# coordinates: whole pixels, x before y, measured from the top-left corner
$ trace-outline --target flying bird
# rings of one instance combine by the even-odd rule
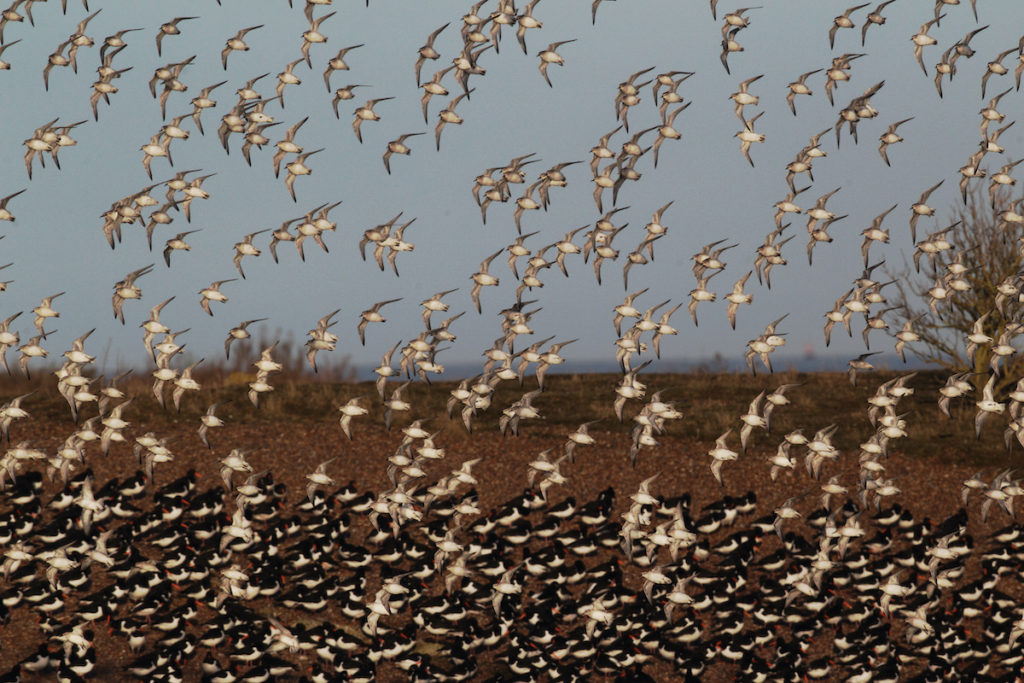
[[[208,433],[209,429],[222,427],[225,424],[223,420],[215,414],[217,408],[227,403],[231,402],[231,398],[227,400],[218,402],[211,404],[200,418],[201,425],[198,430],[199,437],[207,448],[213,450],[208,438]]]
[[[294,189],[294,184],[297,177],[311,174],[312,170],[305,163],[307,158],[324,150],[324,147],[313,151],[300,154],[290,163],[286,164],[286,168],[287,174],[285,184],[293,201],[297,201]]]
[[[396,139],[388,142],[386,150],[383,156],[383,162],[388,174],[391,175],[390,164],[390,159],[393,154],[409,155],[411,151],[409,147],[405,144],[405,140],[411,137],[426,134],[422,130],[421,132],[407,133],[400,136]]]
[[[155,37],[158,56],[161,56],[162,50],[162,42],[164,37],[171,35],[179,35],[181,32],[177,25],[179,22],[197,19],[199,17],[192,16],[188,17],[177,17],[161,25]]]
[[[336,14],[336,12],[331,12],[316,19],[309,18],[310,28],[302,34],[303,42],[301,49],[302,55],[306,61],[308,67],[312,68],[310,53],[310,49],[313,44],[326,43],[328,38],[319,31],[320,25],[325,21]]]
[[[912,36],[911,40],[914,44],[914,55],[922,69],[923,73],[927,76],[927,71],[923,61],[923,47],[936,44],[937,40],[928,34],[928,29],[946,15],[937,15],[933,20],[923,23],[918,33]]]
[[[830,48],[834,48],[835,36],[838,30],[842,28],[854,28],[855,25],[849,17],[853,12],[867,6],[871,3],[866,3],[847,8],[843,14],[835,17],[833,25],[829,31]]]
[[[540,51],[537,55],[540,59],[539,70],[549,87],[553,87],[548,74],[548,66],[552,64],[556,64],[560,66],[564,66],[564,59],[555,51],[562,45],[575,42],[576,38],[552,43],[544,50]]]
[[[361,343],[365,347],[365,332],[366,326],[370,323],[383,323],[387,321],[379,312],[384,305],[401,301],[401,297],[377,302],[372,307],[360,313],[360,321],[357,328]]]
[[[244,42],[244,38],[247,33],[263,27],[263,23],[259,25],[241,29],[232,37],[227,40],[224,48],[221,53],[223,69],[226,70],[228,57],[234,51],[249,51],[250,47]]]
[[[873,25],[881,26],[886,23],[886,18],[881,13],[884,8],[897,0],[887,0],[877,6],[867,15],[866,20],[862,26],[862,46],[865,45],[867,29]]]
[[[471,292],[471,297],[474,302],[479,314],[482,310],[479,296],[481,291],[484,286],[497,286],[499,283],[499,278],[488,273],[488,267],[493,260],[505,250],[500,249],[482,261],[478,272],[474,273],[471,278],[474,282]]]
[[[341,71],[350,69],[349,65],[345,62],[344,56],[350,51],[364,46],[364,44],[358,44],[341,48],[335,57],[328,61],[328,65],[323,74],[324,81],[328,91],[331,92],[331,88],[330,81],[331,77],[335,71]]]
[[[753,143],[763,143],[765,140],[765,134],[756,133],[753,128],[755,122],[765,112],[761,111],[750,120],[744,122],[744,129],[735,134],[741,141],[740,151],[752,167],[754,167],[754,163],[749,153],[750,148]]]
[[[819,68],[802,74],[796,81],[792,82],[788,85],[789,91],[786,96],[786,100],[794,116],[796,116],[795,99],[796,95],[812,95],[813,91],[805,84],[806,78],[824,70]]]
[[[232,278],[225,280],[213,282],[210,286],[199,291],[201,298],[201,306],[208,315],[212,316],[213,312],[210,306],[211,302],[227,302],[229,298],[219,291],[220,286],[226,283],[236,280]]]
[[[0,220],[11,221],[16,220],[15,216],[7,209],[8,202],[15,197],[16,197],[25,192],[27,188],[25,188],[0,199]]]
[[[152,271],[154,264],[149,265],[131,272],[115,284],[112,304],[115,319],[119,319],[125,325],[122,307],[124,302],[129,299],[141,299],[141,291],[139,287],[134,284],[136,279]]]
[[[891,124],[887,129],[880,137],[879,153],[885,162],[887,166],[891,166],[887,153],[887,149],[889,145],[904,141],[896,132],[897,128],[903,124],[912,120],[916,117],[910,117]]]
[[[368,100],[364,106],[357,108],[354,112],[355,116],[352,126],[358,141],[362,144],[361,126],[364,121],[380,121],[380,116],[372,109],[377,103],[393,99],[395,97],[386,97]]]
[[[433,47],[435,41],[439,34],[449,26],[450,22],[443,25],[430,34],[425,43],[418,51],[418,57],[414,66],[417,87],[421,85],[421,69],[426,60],[436,60],[440,58],[440,54]],[[330,90],[329,84],[327,89]]]

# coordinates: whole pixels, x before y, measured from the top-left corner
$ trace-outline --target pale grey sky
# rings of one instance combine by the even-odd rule
[[[333,359],[348,354],[366,376],[382,352],[422,331],[419,302],[435,292],[459,287],[448,299],[452,313],[467,312],[452,328],[459,337],[440,363],[475,362],[501,333],[497,312],[515,302],[515,281],[502,254],[491,266],[501,285],[482,292],[483,316],[470,301],[471,277],[483,258],[514,240],[513,201],[491,205],[486,226],[470,193],[474,178],[485,169],[534,151],[526,181],[558,162],[590,159],[590,148],[617,125],[613,103],[618,83],[650,66],[650,76],[670,69],[696,73],[678,89],[691,104],[674,122],[683,140],[664,142],[656,169],[650,154],[640,158],[641,181],[625,184],[614,221],[630,225],[616,239],[619,261],[604,265],[602,286],[581,257],[569,257],[567,279],[554,267],[541,272],[544,287],[526,295],[543,308],[531,321],[535,336],[581,339],[564,350],[572,362],[614,361],[613,307],[623,301],[622,267],[656,208],[674,200],[662,221],[670,230],[655,246],[655,262],[630,271],[630,291],[650,287],[639,308],[667,300],[683,304],[672,323],[681,331],[661,345],[664,359],[706,357],[718,353],[741,360],[747,342],[784,313],[789,353],[824,353],[823,315],[860,274],[860,231],[891,204],[892,245],[871,250],[897,266],[910,253],[909,208],[926,188],[946,180],[928,202],[939,210],[935,219],[922,219],[918,236],[945,225],[957,200],[958,170],[979,145],[979,111],[990,96],[1012,86],[1016,52],[1005,57],[1011,73],[988,82],[988,97],[980,97],[986,62],[1018,44],[1024,12],[1013,3],[979,2],[980,25],[991,25],[972,40],[975,56],[961,59],[941,101],[933,85],[934,66],[943,51],[978,25],[968,3],[948,7],[942,23],[929,31],[939,44],[924,48],[925,76],[914,58],[911,36],[932,17],[932,4],[899,0],[886,8],[887,23],[870,29],[862,49],[860,27],[871,7],[853,13],[856,29],[838,31],[835,48],[828,49],[832,18],[847,8],[834,2],[781,1],[748,12],[750,24],[737,38],[745,50],[729,57],[731,75],[720,64],[722,18],[732,7],[720,3],[717,22],[705,2],[622,0],[600,4],[595,26],[589,1],[546,0],[534,12],[544,27],[527,32],[528,55],[519,49],[513,30],[503,29],[501,47],[482,54],[472,97],[458,106],[463,126],[447,126],[437,153],[432,130],[448,96],[430,102],[429,123],[424,125],[413,69],[417,48],[444,22],[452,22],[434,44],[443,57],[423,67],[424,80],[451,62],[462,43],[457,32],[469,2],[344,2],[317,8],[328,43],[311,47],[313,68],[296,65],[302,83],[284,90],[285,107],[267,104],[266,111],[281,123],[266,132],[272,143],[303,117],[310,118],[295,138],[309,152],[312,175],[297,179],[293,204],[282,178],[274,179],[271,146],[253,151],[250,169],[240,154],[241,136],[232,136],[229,156],[217,141],[218,124],[246,80],[269,71],[256,88],[273,97],[277,74],[302,54],[303,2],[89,2],[98,11],[85,32],[98,42],[78,50],[78,69],[53,68],[48,92],[43,89],[42,69],[55,48],[88,13],[73,0],[63,16],[58,2],[35,3],[35,25],[8,23],[4,43],[21,40],[1,55],[12,70],[0,72],[0,197],[27,188],[9,204],[16,221],[0,225],[11,286],[0,296],[0,317],[25,311],[15,325],[25,341],[33,331],[30,311],[43,297],[64,290],[45,346],[57,358],[73,338],[97,326],[86,349],[99,354],[109,343],[111,364],[143,366],[140,326],[151,306],[175,296],[161,318],[174,329],[192,328],[185,337],[191,357],[221,358],[227,330],[245,319],[267,317],[266,330],[290,331],[298,341],[318,318],[339,307]],[[805,209],[820,195],[841,187],[827,204],[837,214],[849,214],[831,228],[835,241],[815,248],[813,268],[807,267],[805,217],[795,217],[784,254],[790,264],[773,271],[771,291],[750,279],[754,304],[739,311],[737,330],[728,328],[724,295],[752,266],[754,251],[773,227],[774,204],[786,195],[785,166],[814,134],[826,129],[812,185],[796,202]],[[192,204],[192,223],[174,213],[174,224],[158,228],[151,253],[142,228],[125,225],[124,242],[110,251],[101,232],[102,214],[116,200],[191,167],[216,174],[203,185],[212,198]],[[197,292],[212,281],[237,277],[232,246],[248,232],[274,227],[325,202],[342,202],[331,214],[339,229],[324,236],[330,253],[308,244],[304,264],[291,244],[280,245],[278,265],[266,250],[269,232],[255,238],[264,254],[243,261],[247,278],[223,285],[230,301],[202,313]],[[145,175],[140,148],[164,124],[147,84],[157,66],[197,55],[180,77],[188,92],[171,94],[167,118],[188,112],[201,88],[226,79],[204,116],[205,137],[187,117],[190,139],[172,143],[173,168],[162,158],[152,162],[154,182]],[[566,168],[569,187],[552,189],[549,211],[529,211],[522,218],[523,232],[540,231],[526,245],[536,249],[598,218],[588,162]],[[358,242],[366,228],[404,212],[415,251],[397,257],[400,278],[358,255]],[[700,305],[695,328],[684,308],[695,284],[689,258],[705,243],[726,239],[739,245],[724,254],[728,266],[711,283],[719,301]],[[71,131],[78,144],[60,151],[61,169],[36,163],[30,183],[22,156],[34,128],[54,119],[87,122]],[[100,102],[97,123],[88,106],[100,45],[107,34],[139,26],[114,62],[115,68],[133,67],[117,82],[110,106]],[[824,97],[824,74],[807,81],[815,94],[797,98],[797,116],[786,105],[787,84],[806,71],[828,66],[833,56],[866,52],[851,64],[851,79],[835,89],[835,107]],[[767,139],[750,150],[756,168],[744,161],[735,135],[742,128],[729,98],[743,79],[765,74],[749,88],[761,101],[745,111]],[[857,145],[845,133],[839,150],[832,130],[840,109],[869,86],[885,81],[871,102],[880,114],[859,124]],[[332,85],[371,85],[333,112],[322,74],[328,59],[344,46],[366,44],[345,56],[352,70],[333,74]],[[113,320],[111,286],[128,272],[155,262],[153,272],[139,279],[143,300],[126,302],[126,326]],[[359,313],[378,300],[403,297],[384,309],[387,325],[370,325],[365,349],[356,332]],[[352,133],[353,110],[371,97],[395,97],[376,108],[382,120],[363,124],[363,144]],[[659,123],[649,85],[629,115],[631,133]],[[558,49],[566,64],[549,68],[553,88],[538,73],[538,52],[553,41],[576,39]],[[988,155],[989,170],[1020,156],[1024,129],[1017,125],[1001,138],[1006,158]],[[219,51],[238,28],[265,25],[247,35],[251,51],[231,54],[226,72]],[[410,157],[393,156],[388,176],[381,160],[387,142],[404,133],[428,131],[409,139]],[[898,130],[905,141],[890,148],[887,168],[877,152],[879,136],[889,124],[914,117]],[[201,228],[167,268],[159,251],[175,232]],[[853,339],[835,333],[830,353],[852,358],[863,351],[857,322]],[[180,24],[181,34],[163,40],[163,57],[157,57],[154,34],[173,16],[199,16]],[[1009,121],[1021,110],[1021,94],[1013,89],[998,105]],[[873,332],[873,349],[892,350],[893,341]],[[443,81],[453,95],[460,91],[449,73]],[[627,137],[621,131],[612,139],[616,151]]]

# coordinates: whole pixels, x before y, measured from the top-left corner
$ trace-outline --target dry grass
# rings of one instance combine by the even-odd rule
[[[881,383],[898,375],[879,372],[861,375],[853,387],[845,373],[784,373],[768,375],[704,373],[640,375],[649,396],[659,391],[663,400],[675,402],[685,417],[668,425],[668,435],[709,443],[730,428],[737,429],[750,401],[761,391],[787,383],[802,385],[786,392],[792,403],[773,412],[771,435],[755,432],[755,448],[772,449],[788,431],[800,428],[807,436],[833,423],[840,425],[832,441],[844,452],[851,453],[874,431],[867,419],[867,401]],[[315,376],[304,367],[300,348],[297,361],[286,365],[286,370],[272,376],[273,391],[262,396],[257,409],[247,399],[247,383],[255,377],[238,365],[201,366],[194,375],[204,388],[185,396],[180,414],[174,411],[167,388],[167,409],[161,409],[153,394],[151,378],[139,371],[118,383],[134,400],[126,414],[135,425],[155,429],[167,424],[195,421],[213,402],[229,402],[217,409],[221,418],[240,423],[287,421],[323,422],[338,419],[337,407],[360,395],[372,421],[381,422],[383,409],[372,382],[354,382],[348,363],[325,367]],[[974,398],[954,401],[951,420],[940,413],[935,402],[946,375],[939,372],[920,372],[909,384],[917,393],[899,402],[899,413],[905,416],[910,437],[893,443],[893,452],[912,457],[937,457],[943,461],[992,466],[1011,461],[1003,442],[1004,419],[991,418],[978,441],[974,437]],[[545,392],[533,402],[544,418],[521,423],[521,434],[535,436],[563,435],[584,421],[599,420],[593,432],[627,433],[641,404],[635,401],[627,404],[622,425],[614,416],[613,401],[619,375],[548,375]],[[38,371],[30,382],[18,376],[0,378],[0,402],[33,391],[22,404],[36,420],[70,422],[70,412],[49,373]],[[445,418],[445,405],[456,382],[412,382],[405,393],[414,411],[394,417],[398,426],[417,418],[429,418],[428,427],[443,431],[446,437],[469,437],[460,421]],[[474,430],[496,430],[499,413],[537,385],[530,377],[523,388],[515,382],[502,382],[495,393],[491,409],[474,419]],[[287,346],[274,356],[286,358]],[[238,357],[252,358],[253,353],[238,353]],[[86,417],[95,414],[90,408],[83,409]],[[388,392],[399,385],[392,381]]]

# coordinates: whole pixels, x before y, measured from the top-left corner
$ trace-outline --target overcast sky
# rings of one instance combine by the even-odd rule
[[[922,190],[946,180],[927,202],[939,211],[917,227],[919,238],[951,221],[960,169],[979,145],[979,111],[990,97],[1012,85],[1017,52],[1003,59],[1011,74],[992,77],[984,100],[980,84],[988,61],[1018,44],[1024,11],[1006,12],[1013,3],[980,2],[977,24],[968,2],[949,7],[923,57],[927,76],[915,60],[911,38],[932,15],[931,3],[898,0],[884,10],[887,22],[871,28],[862,49],[860,27],[874,4],[850,15],[857,28],[839,31],[830,50],[828,28],[847,7],[833,2],[779,1],[746,12],[751,24],[735,38],[745,49],[729,56],[730,76],[720,62],[723,16],[734,7],[720,3],[716,22],[706,2],[627,0],[601,3],[592,26],[589,0],[545,0],[535,6],[542,28],[527,31],[525,56],[510,28],[502,30],[500,54],[490,49],[479,57],[487,75],[471,77],[472,97],[457,108],[465,124],[447,126],[437,153],[432,133],[439,111],[460,89],[449,72],[442,81],[452,94],[433,98],[425,125],[412,64],[428,33],[451,21],[434,45],[443,57],[422,67],[424,81],[458,54],[465,2],[349,1],[314,8],[329,42],[311,47],[312,68],[295,66],[301,82],[264,110],[282,124],[268,129],[271,146],[252,152],[252,168],[245,164],[236,134],[226,155],[215,133],[245,80],[269,72],[255,87],[266,98],[273,97],[277,74],[302,54],[303,2],[181,1],[170,3],[91,0],[89,10],[101,10],[84,32],[98,43],[78,50],[78,73],[56,66],[44,91],[42,73],[48,57],[87,14],[81,3],[70,0],[66,17],[57,1],[33,4],[34,23],[8,23],[2,35],[11,69],[0,73],[0,197],[27,188],[7,206],[18,220],[0,225],[8,289],[0,297],[0,316],[25,311],[15,324],[24,341],[33,334],[31,309],[45,296],[66,291],[53,305],[61,313],[44,345],[56,358],[75,337],[96,326],[86,350],[107,357],[107,370],[145,365],[140,326],[152,306],[174,295],[161,318],[174,329],[185,329],[190,357],[222,358],[226,332],[242,320],[266,317],[266,335],[302,338],[321,316],[339,307],[335,360],[348,355],[366,377],[388,347],[421,333],[420,301],[443,289],[460,288],[448,298],[458,340],[437,359],[439,363],[475,362],[501,333],[498,311],[514,303],[517,284],[502,255],[491,266],[501,285],[483,289],[481,316],[470,301],[471,277],[485,257],[515,240],[514,200],[490,206],[485,226],[471,194],[475,176],[516,156],[537,153],[526,182],[555,163],[586,160],[565,170],[569,187],[552,189],[549,211],[526,211],[521,222],[533,250],[599,218],[589,169],[590,149],[617,124],[614,102],[618,84],[640,69],[695,71],[678,90],[691,105],[674,122],[683,139],[663,142],[657,169],[649,152],[636,165],[643,178],[623,185],[617,205],[619,261],[604,263],[602,286],[579,255],[567,259],[568,279],[554,267],[540,273],[545,286],[525,295],[543,309],[530,320],[534,338],[580,339],[562,353],[570,362],[614,361],[613,309],[624,297],[622,267],[657,207],[674,202],[662,219],[669,233],[655,244],[655,262],[630,270],[630,291],[651,288],[635,302],[642,309],[667,299],[683,305],[672,321],[681,334],[663,341],[662,358],[742,357],[747,342],[786,312],[787,351],[852,357],[864,351],[857,321],[852,340],[838,333],[826,351],[822,317],[861,273],[860,234],[881,211],[899,204],[886,221],[893,243],[873,246],[871,256],[898,267],[913,251],[907,219]],[[771,291],[750,278],[753,305],[740,309],[735,332],[729,328],[724,297],[752,266],[755,250],[773,228],[774,204],[788,193],[785,167],[812,136],[826,129],[812,183],[796,200],[804,208],[839,186],[827,208],[847,218],[831,227],[834,242],[815,247],[813,268],[807,265],[805,217],[794,217],[784,254],[790,265],[773,270]],[[102,214],[115,201],[187,168],[216,174],[203,184],[211,199],[193,202],[191,223],[180,213],[157,229],[151,253],[140,225],[125,226],[123,242],[110,251],[102,233]],[[269,232],[254,239],[263,254],[243,261],[246,277],[222,286],[230,301],[203,313],[197,292],[215,280],[236,278],[233,245],[249,232],[270,228],[326,202],[342,202],[330,215],[339,228],[324,236],[330,254],[309,243],[304,264],[292,244],[280,244],[278,265],[268,254]],[[218,106],[203,113],[204,137],[186,117],[189,139],[172,142],[173,169],[165,159],[153,160],[153,182],[146,177],[140,149],[165,123],[147,85],[156,66],[197,56],[179,78],[189,89],[168,98],[167,117],[188,113],[201,88],[227,79],[212,95]],[[362,231],[399,213],[417,219],[404,236],[416,249],[398,256],[399,276],[359,257]],[[698,307],[699,328],[687,317],[693,253],[719,238],[739,245],[723,254],[728,267],[710,282],[719,300]],[[23,140],[55,117],[62,123],[85,122],[71,132],[78,145],[60,150],[61,169],[35,162],[31,183],[25,174]],[[308,116],[295,141],[307,150],[326,148],[307,162],[314,173],[295,182],[296,203],[272,169],[273,145],[291,125]],[[94,122],[88,101],[103,37],[136,26],[113,65],[127,71]],[[814,95],[797,97],[795,118],[786,105],[787,83],[844,53],[859,53],[832,104],[825,97],[823,72],[807,78]],[[761,100],[743,113],[767,139],[750,150],[756,169],[741,156],[731,95],[742,80],[761,74],[749,90]],[[870,99],[879,116],[859,122],[856,146],[845,131],[839,149],[832,129],[843,105],[883,79],[886,84]],[[971,44],[978,54],[960,61],[940,100],[933,83],[934,66],[944,49],[985,24]],[[367,84],[334,115],[321,73],[340,48],[362,43],[345,56],[351,71],[333,73],[332,86]],[[124,327],[111,314],[111,289],[126,273],[154,262],[154,271],[138,280],[143,300],[126,302]],[[649,85],[629,114],[630,134],[660,122]],[[388,324],[370,326],[362,348],[356,330],[360,312],[381,299],[403,298],[382,310]],[[369,98],[395,97],[376,106],[381,121],[364,123],[362,145],[352,131],[353,110]],[[1024,128],[1015,125],[1000,140],[1007,153],[984,159],[990,171],[1020,155]],[[411,156],[393,156],[388,176],[381,159],[388,141],[419,130],[429,134],[408,139]],[[878,154],[878,139],[890,123],[911,117],[898,131],[906,140],[889,148],[890,168]],[[550,89],[539,74],[537,52],[555,42],[566,65],[549,67]],[[251,51],[231,53],[225,72],[219,52],[238,29],[264,24],[244,37]],[[168,237],[191,228],[191,252],[174,252],[169,269],[160,254]],[[200,17],[180,24],[181,34],[166,37],[158,57],[154,38],[161,24],[177,16]],[[998,105],[1010,122],[1021,109],[1021,94],[1013,89]],[[893,340],[874,332],[872,349],[892,350]],[[610,144],[617,151],[628,137],[620,130]]]

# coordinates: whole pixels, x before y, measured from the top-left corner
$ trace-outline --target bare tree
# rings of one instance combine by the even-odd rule
[[[952,210],[952,220],[946,227],[929,235],[915,245],[914,269],[905,260],[903,272],[891,273],[899,292],[893,301],[897,332],[907,324],[920,339],[905,346],[919,359],[953,372],[974,371],[978,387],[986,381],[985,375],[995,372],[999,375],[998,387],[1002,388],[1024,376],[1024,354],[1011,351],[1013,338],[1024,331],[1022,296],[1024,292],[1024,221],[1020,215],[1024,198],[1012,199],[1007,191],[995,192],[990,200],[989,194],[977,186],[964,204]]]

